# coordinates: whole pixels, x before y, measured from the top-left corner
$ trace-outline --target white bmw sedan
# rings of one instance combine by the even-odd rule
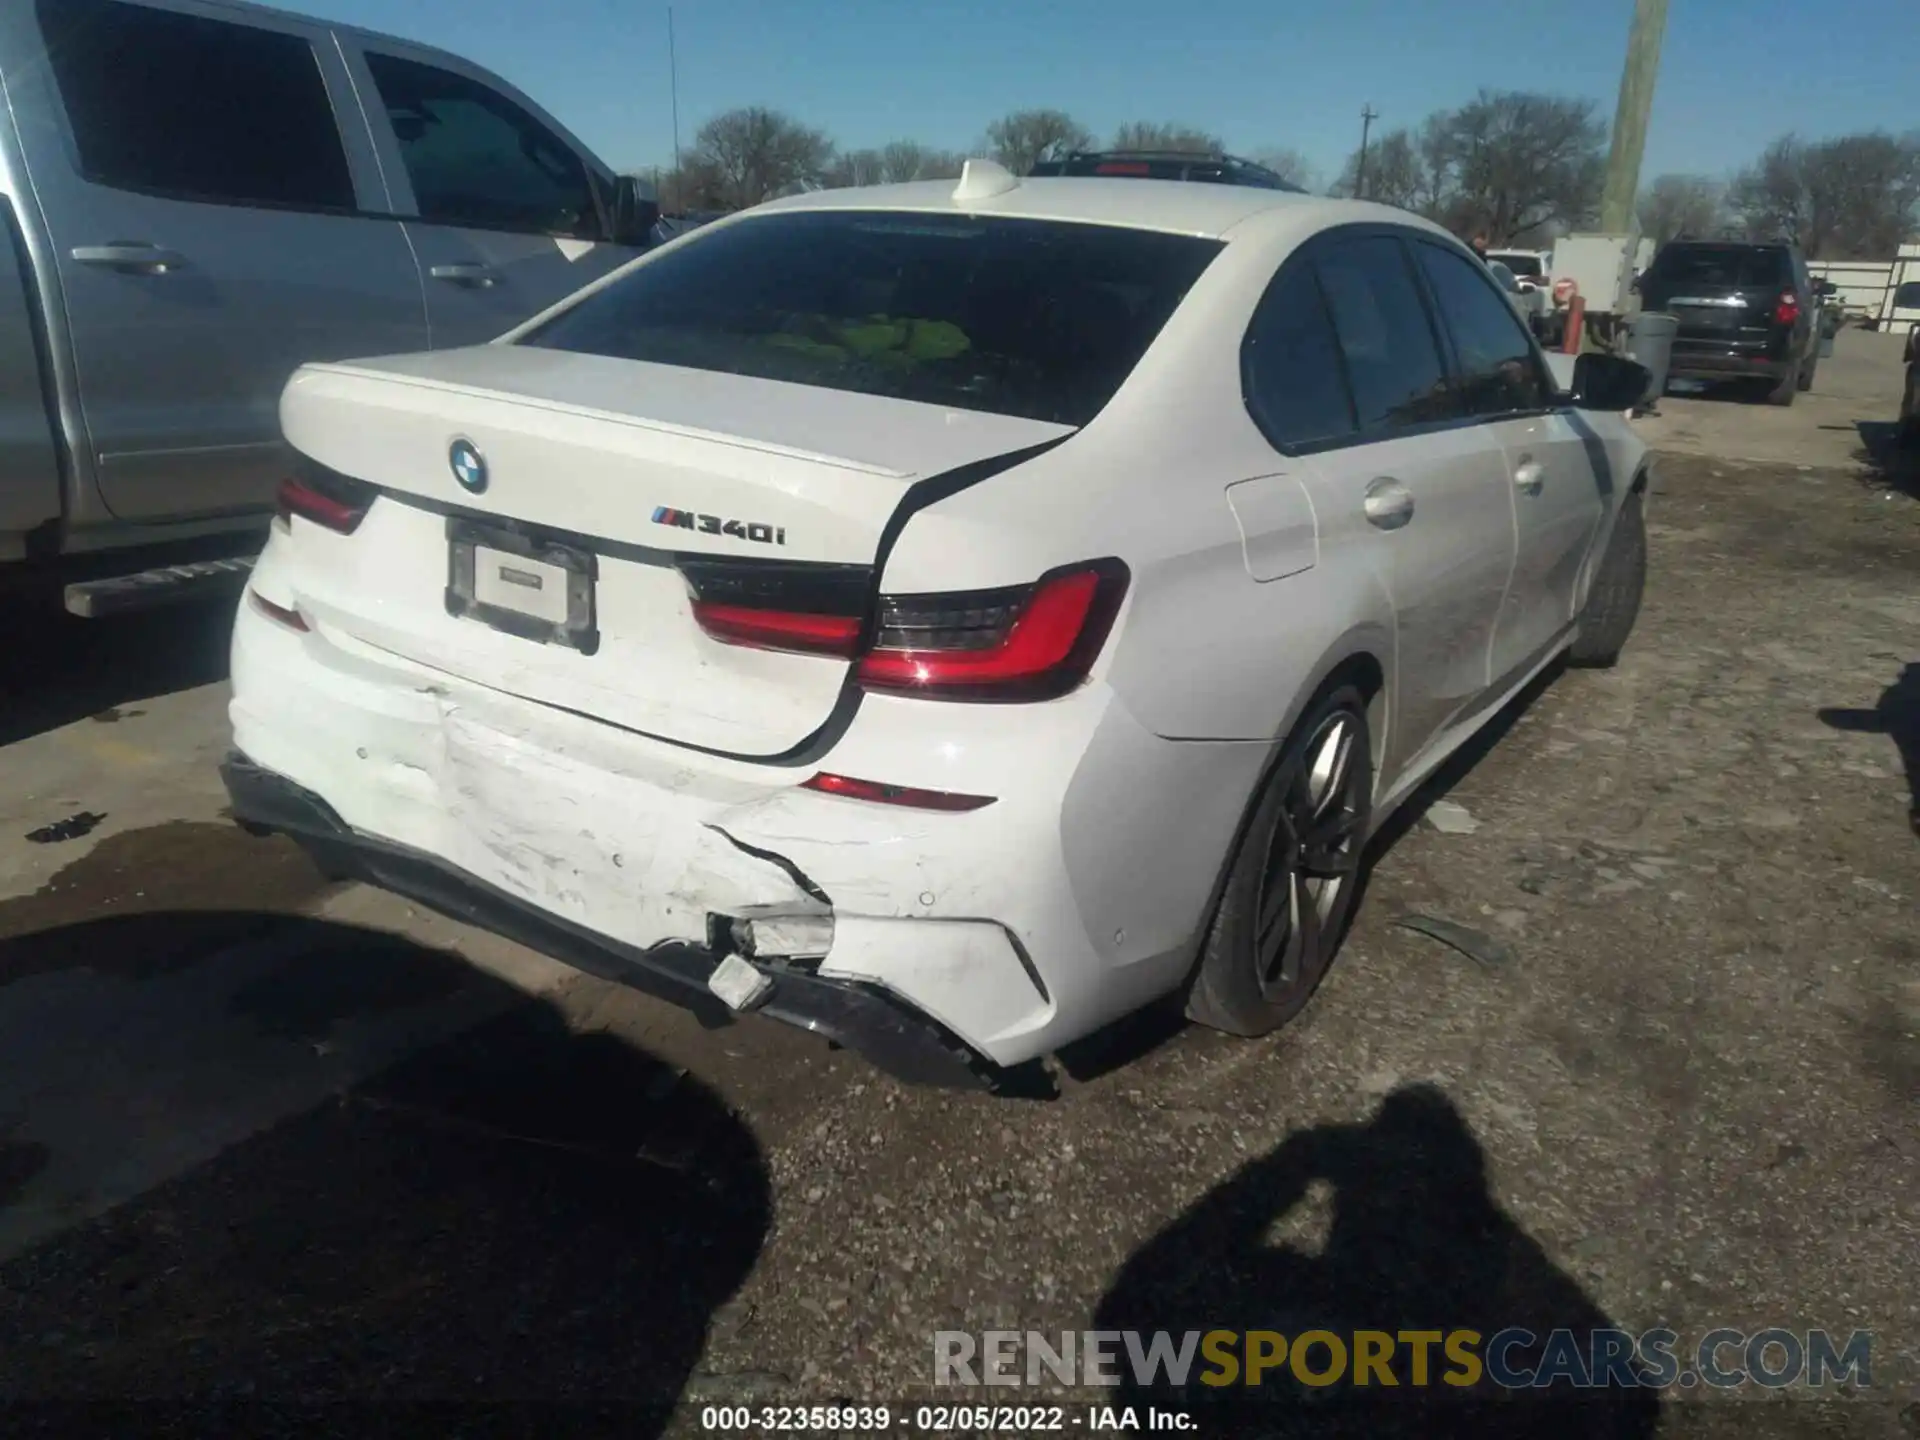
[[[1641,397],[1647,372],[1610,356],[1581,357],[1565,390],[1483,266],[1443,231],[1397,209],[1249,188],[1127,179],[1027,179],[975,161],[963,180],[810,194],[758,207],[668,243],[488,346],[302,368],[282,398],[283,431],[299,458],[234,631],[228,790],[243,825],[292,835],[335,874],[363,878],[716,1016],[753,1008],[855,1047],[903,1077],[993,1080],[1143,1005],[1177,994],[1195,1019],[1246,1036],[1270,1031],[1302,1009],[1340,942],[1368,837],[1422,779],[1555,657],[1610,664],[1633,625],[1643,583],[1645,455],[1620,415]]]

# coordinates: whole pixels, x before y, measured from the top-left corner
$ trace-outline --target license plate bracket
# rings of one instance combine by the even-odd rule
[[[445,599],[447,612],[531,641],[564,646],[590,656],[599,646],[596,610],[597,557],[591,551],[512,528],[448,517],[449,568]]]

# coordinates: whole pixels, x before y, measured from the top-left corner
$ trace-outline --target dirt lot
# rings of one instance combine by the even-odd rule
[[[936,1329],[1578,1327],[1872,1330],[1872,1390],[1860,1395],[1601,1396],[1549,1417],[1525,1405],[1428,1413],[1404,1394],[1287,1390],[1280,1403],[1198,1410],[1210,1434],[1920,1434],[1920,924],[1920,843],[1906,814],[1920,754],[1920,509],[1899,475],[1856,470],[1845,453],[1815,467],[1672,455],[1661,468],[1651,510],[1654,575],[1639,634],[1618,671],[1556,676],[1429,794],[1463,805],[1478,828],[1449,834],[1413,817],[1384,844],[1344,957],[1300,1023],[1266,1042],[1238,1042],[1149,1018],[1077,1058],[1059,1099],[1029,1102],[906,1089],[765,1021],[712,1033],[633,994],[566,978],[361,892],[332,892],[285,850],[217,839],[218,799],[149,725],[214,725],[219,686],[142,700],[143,714],[38,732],[34,782],[0,795],[0,819],[48,819],[67,802],[117,812],[94,838],[0,856],[0,1021],[111,978],[124,1017],[201,998],[253,1047],[167,1060],[137,1036],[126,1051],[180,1070],[168,1103],[202,1118],[204,1143],[118,1183],[135,1198],[90,1221],[86,1203],[0,1268],[0,1397],[27,1427],[71,1422],[44,1399],[174,1397],[141,1420],[201,1435],[219,1427],[553,1433],[604,1416],[609,1433],[648,1429],[635,1408],[724,1397],[759,1403],[924,1396]],[[126,1018],[99,1026],[63,1102],[138,1142],[175,1111],[143,1112],[139,1075],[109,1083]],[[0,1127],[0,1215],[42,1193],[68,1141],[31,1102]],[[207,1094],[294,1069],[299,1055],[317,1068],[246,1118],[207,1108]],[[1410,913],[1467,924],[1508,949],[1474,960],[1395,924]],[[144,801],[95,803],[88,768],[142,778]],[[436,1401],[435,1410],[300,1409],[321,1402]],[[487,972],[449,962],[478,948]]]

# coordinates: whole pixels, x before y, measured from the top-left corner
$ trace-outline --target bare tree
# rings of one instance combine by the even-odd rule
[[[936,150],[911,140],[895,140],[878,149],[867,148],[843,152],[836,157],[827,170],[823,183],[832,188],[894,183],[958,177],[963,167],[964,158],[952,152]]]
[[[683,164],[689,191],[716,208],[735,209],[757,204],[781,194],[823,183],[834,154],[834,144],[823,132],[807,127],[779,112],[761,107],[745,107],[716,116],[701,127]]]
[[[1920,133],[1899,139],[1884,132],[1866,132],[1809,144],[1790,134],[1772,143],[1753,164],[1736,175],[1729,189],[1729,203],[1745,234],[1754,239],[1784,239],[1795,243],[1811,258],[1885,258],[1914,230],[1916,205],[1920,205]]]
[[[1605,126],[1595,118],[1592,101],[1525,92],[1484,92],[1446,118],[1433,134],[1432,158],[1444,166],[1449,182],[1438,218],[1460,230],[1479,230],[1497,245],[1528,239],[1551,224],[1579,224],[1597,209],[1603,182]]]
[[[1362,198],[1423,213],[1433,188],[1425,171],[1425,161],[1419,144],[1407,129],[1399,128],[1382,136],[1371,144],[1367,152],[1364,195],[1359,190],[1359,151],[1350,156],[1339,178],[1330,189],[1330,194],[1352,198]]]
[[[1600,149],[1605,129],[1593,118],[1591,102],[1530,93],[1485,91],[1459,110],[1436,112],[1416,130],[1401,128],[1383,135],[1368,148],[1363,198],[1414,211],[1462,233],[1484,233],[1494,245],[1542,238],[1559,227],[1580,223],[1597,207],[1604,165]],[[1359,157],[1357,151],[1347,161],[1331,193],[1355,196]]]
[[[1224,152],[1224,141],[1219,137],[1182,124],[1142,122],[1130,122],[1120,126],[1113,136],[1112,148],[1118,150],[1162,151],[1219,155]]]
[[[1027,175],[1038,162],[1060,158],[1071,151],[1089,149],[1094,142],[1091,133],[1064,112],[1050,109],[1034,109],[1014,112],[991,123],[987,128],[986,151],[999,163],[1017,175]]]
[[[1263,149],[1255,154],[1256,161],[1289,182],[1309,191],[1319,188],[1320,176],[1317,168],[1298,151],[1290,147],[1276,146]]]
[[[1683,235],[1699,238],[1718,236],[1724,228],[1724,185],[1708,176],[1669,173],[1657,176],[1638,199],[1637,211],[1642,235],[1662,244]]]

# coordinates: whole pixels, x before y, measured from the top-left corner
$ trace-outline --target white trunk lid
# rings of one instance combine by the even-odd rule
[[[847,660],[743,648],[713,640],[697,624],[676,554],[746,562],[804,562],[825,567],[871,567],[886,525],[915,480],[1065,436],[1071,427],[842,391],[542,349],[499,346],[304,368],[289,383],[280,408],[288,441],[319,465],[387,492],[350,536],[295,519],[286,541],[301,605],[320,626],[484,685],[679,742],[743,756],[772,756],[795,746],[826,721],[842,690]],[[487,624],[450,590],[544,618],[582,614],[581,588],[590,595],[591,641],[576,649],[581,632],[544,641]],[[455,477],[454,448],[464,441],[485,467],[485,486],[470,490]],[[570,556],[589,556],[590,579],[564,573]]]

